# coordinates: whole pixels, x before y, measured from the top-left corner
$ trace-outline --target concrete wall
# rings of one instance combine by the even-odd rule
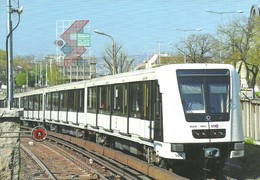
[[[249,100],[251,101],[244,99],[246,100],[241,100],[242,119],[243,127],[244,134],[245,138],[251,138],[256,141],[259,142],[260,142],[260,100]]]

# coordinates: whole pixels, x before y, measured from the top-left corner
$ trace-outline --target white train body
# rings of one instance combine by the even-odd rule
[[[174,64],[147,70],[131,72],[84,81],[60,85],[18,94],[15,95],[16,106],[24,107],[24,112],[22,120],[35,124],[46,123],[52,130],[58,127],[64,132],[75,130],[74,134],[78,136],[78,132],[88,132],[88,134],[95,134],[97,142],[102,143],[110,137],[114,147],[123,150],[136,154],[143,149],[147,160],[151,162],[158,162],[164,159],[168,161],[172,159],[193,160],[200,158],[218,159],[240,157],[244,156],[243,136],[239,98],[240,80],[234,68],[230,65],[218,64]],[[63,127],[70,128],[65,131]]]

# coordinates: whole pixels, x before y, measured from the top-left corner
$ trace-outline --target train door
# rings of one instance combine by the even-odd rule
[[[160,92],[158,83],[159,82],[155,81],[153,82],[152,83],[152,88],[154,96],[152,98],[153,109],[152,113],[154,122],[154,140],[159,141],[163,141],[163,127],[162,110],[162,96]]]

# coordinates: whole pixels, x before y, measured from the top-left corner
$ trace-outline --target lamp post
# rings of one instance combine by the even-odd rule
[[[165,43],[161,41],[157,41],[158,47],[158,64],[161,64],[161,46],[164,45],[172,45],[172,42],[166,43]]]
[[[103,35],[108,37],[111,38],[112,42],[112,68],[113,74],[116,74],[116,59],[115,54],[116,56],[115,51],[115,42],[113,37],[105,33],[98,30],[94,30],[94,32],[100,35]]]
[[[215,14],[219,14],[219,20],[221,23],[221,18],[223,14],[232,14],[239,13],[243,13],[243,11],[242,10],[234,11],[218,11],[206,10],[206,12]]]
[[[23,11],[23,7],[20,7],[16,9],[12,8],[11,0],[7,0],[6,2],[7,6],[7,29],[6,46],[7,68],[7,108],[10,109],[13,107],[13,83],[14,85],[13,78],[13,54],[12,35],[13,31],[17,28],[20,22],[20,15]],[[18,21],[15,27],[13,29],[12,23],[12,19],[11,17],[12,13],[17,13],[18,15]],[[19,5],[19,0],[18,2],[18,7]]]
[[[232,11],[218,11],[206,10],[206,12],[215,14],[219,14],[219,25],[221,22],[223,13],[224,14],[230,14],[243,13],[243,11],[242,10]],[[221,62],[222,56],[222,51],[221,48],[219,52],[220,60]]]
[[[194,29],[196,28],[188,29],[175,28],[175,30],[180,31],[184,32],[183,33],[184,38],[183,36],[183,38],[185,43],[186,36],[185,38],[185,33],[189,31],[203,31],[201,30],[203,29],[199,28]],[[183,49],[184,61],[182,62],[186,63],[186,54],[184,52],[185,47],[183,47]]]
[[[28,70],[20,66],[16,66],[20,69],[24,69],[26,72],[26,88],[28,88]]]

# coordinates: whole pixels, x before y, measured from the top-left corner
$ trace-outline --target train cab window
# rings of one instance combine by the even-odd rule
[[[186,119],[188,121],[198,122],[209,121],[229,121],[229,102],[230,98],[229,95],[230,91],[229,88],[230,80],[229,70],[220,69],[220,70],[214,69],[216,70],[177,70],[177,76],[179,87],[180,94]]]
[[[99,99],[99,113],[104,114],[106,114],[110,112],[110,86],[102,86],[98,87],[99,97],[98,95]]]
[[[127,115],[127,103],[128,105],[127,98],[127,85],[125,84],[118,84],[113,86],[113,113],[114,115],[125,116]]]
[[[58,111],[59,107],[59,92],[53,92],[51,93],[52,97],[52,111]]]
[[[95,87],[89,87],[88,90],[88,96],[87,100],[88,98],[87,108],[88,112],[96,112],[97,102],[97,88]]]
[[[52,98],[51,93],[47,93],[46,96],[46,101],[45,99],[46,103],[45,102],[46,106],[46,110],[48,111],[51,111],[51,96]]]
[[[204,86],[201,78],[192,78],[192,81],[188,79],[182,81],[182,82],[180,85],[180,90],[184,107],[186,113],[205,113],[205,106],[204,101],[205,103],[204,92]]]
[[[149,94],[149,82],[138,82],[134,83],[131,83],[130,86],[130,90],[131,96],[130,101],[130,116],[136,118],[145,119],[149,119],[149,110],[150,106],[149,105],[150,101]]]
[[[229,110],[229,101],[228,103],[229,97],[228,98],[229,92],[229,87],[227,82],[227,79],[220,79],[212,78],[210,79],[209,80],[208,87],[209,91],[208,95],[209,101],[209,109],[210,113],[227,113]]]

